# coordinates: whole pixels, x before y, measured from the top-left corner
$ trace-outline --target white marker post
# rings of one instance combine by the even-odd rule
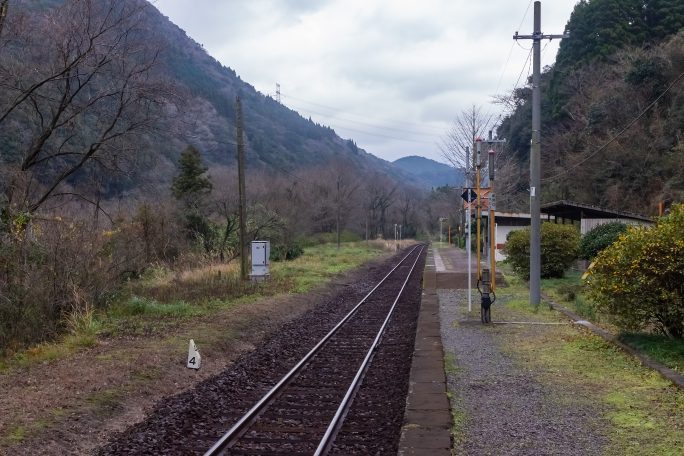
[[[201,357],[196,345],[195,346],[194,340],[191,339],[189,343],[188,357],[187,364],[187,368],[198,370],[201,364]]]

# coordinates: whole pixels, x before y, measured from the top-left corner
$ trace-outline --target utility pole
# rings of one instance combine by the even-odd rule
[[[490,250],[489,255],[490,259],[491,281],[491,290],[495,291],[496,287],[495,283],[496,271],[496,226],[495,217],[496,205],[495,182],[496,152],[491,146],[505,143],[506,140],[493,139],[492,132],[490,129],[487,142],[490,147],[488,154],[488,163],[489,185],[490,192],[489,199],[489,215],[488,222],[490,226],[489,235],[490,240],[489,244]]]
[[[241,280],[248,280],[248,268],[247,261],[248,251],[246,243],[246,206],[245,177],[244,173],[245,163],[245,153],[243,129],[243,118],[241,101],[238,95],[235,102],[236,118],[236,129],[237,149],[238,171],[239,199],[239,234],[241,267]]]
[[[443,242],[442,227],[443,218],[441,217],[439,218],[440,226],[440,243],[442,243]]]
[[[281,104],[281,88],[279,83],[276,83],[276,99],[277,103]]]
[[[472,232],[471,223],[471,202],[468,202],[467,207],[467,226],[466,224],[467,233],[466,240],[468,264],[468,312],[472,312],[472,249],[471,230]],[[466,188],[471,188],[471,173],[469,164],[470,160],[470,151],[468,147],[466,147]]]
[[[481,147],[482,141],[480,138],[476,138],[474,148],[474,153],[475,159],[473,168],[475,172],[475,181],[477,197],[476,210],[476,243],[477,273],[478,281],[482,279],[481,264],[481,218],[482,208],[481,185]]]
[[[540,84],[541,74],[540,53],[541,55],[540,43],[542,39],[563,38],[567,35],[543,35],[541,29],[541,1],[534,1],[534,29],[532,35],[520,35],[516,32],[513,39],[533,39],[533,86],[532,109],[532,130],[530,164],[530,208],[531,224],[530,247],[530,303],[535,307],[539,306],[541,298],[540,286],[541,276],[541,249],[540,245],[541,237],[541,215],[540,211],[541,189],[541,92]]]

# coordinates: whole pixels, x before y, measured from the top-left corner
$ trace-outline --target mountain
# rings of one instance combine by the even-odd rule
[[[151,7],[148,12],[151,34],[159,39],[163,50],[161,58],[166,74],[188,89],[191,98],[187,104],[194,107],[196,113],[195,128],[183,132],[183,138],[200,149],[211,164],[226,164],[231,166],[234,162],[231,146],[235,139],[234,124],[235,120],[234,99],[240,95],[243,105],[248,166],[281,172],[344,161],[349,161],[362,170],[386,174],[404,181],[408,178],[400,169],[358,147],[353,140],[340,138],[332,128],[315,123],[257,90],[239,77],[233,69],[224,66],[208,54],[201,45],[196,42],[155,8]]]
[[[554,65],[546,69],[541,78],[542,104],[542,201],[573,200],[577,202],[644,214],[656,214],[659,204],[680,201],[684,198],[684,180],[681,172],[684,160],[684,3],[680,0],[594,0],[578,2],[566,27],[570,38],[563,39]],[[532,90],[529,85],[514,91],[510,105],[514,108],[497,129],[498,136],[507,139],[507,146],[517,164],[516,173],[526,173],[531,132]],[[530,194],[524,184],[517,191],[519,206],[524,207]]]
[[[9,113],[0,124],[0,165],[19,168],[28,181],[38,182],[60,194],[72,193],[75,186],[88,179],[101,186],[97,197],[110,198],[139,188],[141,182],[167,189],[181,153],[189,144],[198,150],[209,169],[235,167],[236,131],[236,96],[241,99],[245,133],[247,169],[280,174],[348,162],[361,174],[381,173],[401,182],[412,182],[412,178],[388,162],[366,152],[349,139],[341,139],[332,128],[318,124],[261,93],[207,53],[204,48],[145,0],[97,0],[25,0],[11,5],[4,38],[23,26],[21,39],[5,47],[8,72],[0,70],[0,114]],[[71,54],[80,56],[68,64],[69,84],[62,84],[60,75],[51,73],[65,64],[58,56]],[[134,11],[129,29],[119,36],[114,18],[122,12]],[[100,49],[107,49],[108,41],[115,42],[123,55],[97,60]],[[104,122],[121,114],[115,107],[124,103],[124,120],[108,131]],[[84,28],[76,24],[104,25],[105,33],[89,36],[94,27]],[[129,68],[146,65],[151,55],[154,63],[138,75]],[[94,159],[79,163],[84,150],[92,150]],[[128,91],[132,96],[115,98],[119,91]],[[30,205],[36,207],[43,198],[38,194]],[[24,96],[21,87],[29,87],[34,93]],[[133,159],[123,164],[123,152]],[[109,86],[117,88],[113,93],[106,93]],[[114,138],[106,144],[98,138]],[[13,100],[20,100],[17,108],[12,107]],[[89,48],[79,43],[93,43]]]
[[[422,186],[429,188],[444,187],[442,186],[458,187],[463,186],[465,181],[464,169],[457,169],[442,163],[433,160],[418,156],[408,156],[394,161],[393,165],[399,168],[418,179]]]

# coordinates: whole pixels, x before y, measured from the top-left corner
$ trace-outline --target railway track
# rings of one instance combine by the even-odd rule
[[[413,274],[425,247],[417,245],[307,354],[206,452],[204,456],[231,455],[320,455],[327,454],[331,448],[374,356],[390,323],[406,286]]]

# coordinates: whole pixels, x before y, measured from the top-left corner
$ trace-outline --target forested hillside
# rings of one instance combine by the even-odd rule
[[[653,215],[660,201],[669,202],[681,200],[684,195],[684,145],[682,141],[684,118],[684,4],[677,0],[596,0],[578,2],[565,30],[571,35],[562,41],[555,65],[544,73],[542,79],[542,180],[544,201],[566,199]],[[529,86],[515,91],[511,104],[512,111],[499,128],[499,137],[507,137],[509,146],[522,163],[521,172],[525,173],[529,150],[531,107],[531,90]],[[521,200],[528,198],[521,188]]]
[[[241,99],[247,160],[245,240],[271,240],[274,259],[290,259],[302,253],[302,247],[321,242],[393,238],[397,226],[405,237],[426,235],[447,212],[444,197],[416,189],[410,176],[337,136],[332,129],[316,124],[259,92],[213,58],[145,0],[4,0],[0,2],[0,356],[34,343],[51,339],[69,330],[70,322],[92,319],[96,312],[104,312],[121,297],[122,287],[153,269],[181,272],[230,262],[242,254],[238,231],[238,190],[236,166],[236,97]]]
[[[144,0],[120,2],[115,10],[107,11],[107,2],[66,2],[62,0],[20,0],[9,3],[3,43],[2,98],[0,132],[1,162],[6,169],[18,165],[22,176],[44,185],[54,194],[65,184],[72,186],[83,181],[84,176],[99,183],[101,195],[86,196],[110,198],[138,189],[141,183],[168,185],[180,153],[190,144],[199,150],[209,166],[235,166],[235,98],[242,98],[249,169],[270,171],[278,174],[342,159],[365,171],[380,171],[396,176],[402,174],[390,164],[361,150],[350,140],[340,139],[331,128],[317,124],[258,92],[230,69],[209,56],[203,48]],[[126,21],[102,22],[99,30],[84,30],[91,18],[113,13],[127,15]],[[73,150],[92,145],[97,147],[89,157],[83,157]],[[26,205],[32,208],[45,194],[29,197]],[[78,78],[62,86],[65,74]],[[118,44],[107,52],[101,49],[112,41]],[[117,149],[116,160],[112,161],[108,148]],[[102,121],[102,114],[108,115],[111,122]]]

